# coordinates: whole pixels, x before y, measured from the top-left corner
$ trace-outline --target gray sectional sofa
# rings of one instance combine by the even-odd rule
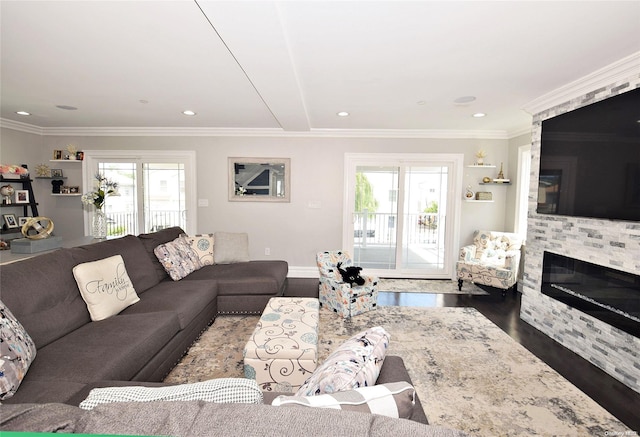
[[[155,233],[124,237],[73,248],[61,249],[0,267],[0,298],[33,339],[37,354],[15,394],[2,402],[0,409],[0,430],[13,430],[137,434],[141,422],[136,408],[126,404],[102,406],[90,411],[81,410],[77,407],[93,387],[133,385],[162,386],[161,381],[181,358],[189,347],[220,313],[261,313],[269,299],[283,294],[286,287],[287,263],[283,261],[254,261],[205,266],[179,281],[170,280],[154,253],[154,248],[177,238],[183,231],[179,228],[169,228]],[[163,403],[147,416],[157,423],[165,423],[170,415],[185,408],[185,415],[173,419],[172,426],[185,427],[179,435],[203,435],[192,431],[216,425],[227,426],[236,418],[237,428],[212,428],[208,435],[236,435],[240,429],[246,435],[291,435],[315,422],[342,423],[362,429],[360,435],[389,434],[404,435],[460,435],[429,426],[418,399],[411,424],[375,417],[354,419],[351,413],[314,409],[300,414],[296,408],[274,407],[267,405],[206,405],[196,402]],[[71,271],[76,265],[106,258],[121,254],[129,277],[140,300],[112,317],[93,322]],[[377,382],[411,381],[400,357],[387,357]],[[187,418],[201,410],[221,416],[193,423]],[[146,432],[175,434],[175,428],[151,427]],[[272,417],[282,417],[286,424],[268,429]],[[247,429],[244,420],[253,417],[255,428]],[[268,403],[279,393],[267,393],[264,402]],[[372,432],[372,427],[384,432]]]
[[[282,295],[285,289],[288,266],[285,261],[257,261],[206,266],[179,281],[171,280],[153,252],[158,245],[172,241],[184,232],[178,226],[153,233],[119,238],[78,247],[61,249],[1,267],[0,284],[0,298],[24,327],[35,343],[38,354],[15,395],[4,402],[12,403],[33,402],[66,402],[91,382],[103,380],[144,381],[161,381],[182,357],[188,348],[220,313],[242,312],[259,314],[270,297]],[[107,258],[118,254],[123,257],[126,269],[140,301],[108,319],[92,322],[72,272],[75,265]]]

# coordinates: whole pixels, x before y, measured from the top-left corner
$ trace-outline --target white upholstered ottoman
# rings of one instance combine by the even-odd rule
[[[319,301],[315,298],[277,297],[269,300],[251,337],[244,348],[244,371],[247,378],[255,379],[262,390],[289,392],[296,391],[316,368],[317,362],[318,325],[319,317]]]

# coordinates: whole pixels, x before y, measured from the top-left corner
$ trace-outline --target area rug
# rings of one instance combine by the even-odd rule
[[[400,355],[404,360],[430,423],[464,431],[475,436],[542,435],[546,436],[623,435],[631,430],[543,362],[529,352],[476,310],[471,308],[432,308],[380,307],[373,311],[345,320],[326,309],[320,310],[319,361],[323,361],[335,347],[356,333],[373,326],[383,326],[391,335],[389,354]],[[174,383],[196,382],[219,377],[243,377],[242,349],[257,323],[258,316],[222,316],[207,330],[165,380]]]
[[[485,295],[490,294],[473,284],[469,282],[464,282],[462,290],[458,290],[457,281],[447,280],[406,279],[399,279],[381,278],[378,282],[378,290],[384,292],[398,292],[421,293],[454,294]]]

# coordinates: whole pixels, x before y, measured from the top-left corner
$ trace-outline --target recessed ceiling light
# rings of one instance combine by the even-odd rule
[[[349,112],[343,111],[339,112],[336,114],[340,117],[346,117],[350,115]]]
[[[478,112],[480,113],[477,113],[473,114],[473,117],[477,118],[481,118],[486,116],[486,114],[484,113]]]
[[[31,114],[29,112],[25,111],[17,111],[16,114],[24,116],[30,116]]]
[[[56,105],[57,108],[65,110],[77,110],[78,108],[73,106],[67,105]]]
[[[189,116],[193,116],[197,114],[194,111],[190,110],[186,110],[182,112],[183,114]]]

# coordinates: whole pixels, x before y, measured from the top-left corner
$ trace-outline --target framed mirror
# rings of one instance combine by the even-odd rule
[[[290,202],[290,158],[245,158],[229,157],[228,162],[229,170],[229,190],[228,195],[230,201]]]

